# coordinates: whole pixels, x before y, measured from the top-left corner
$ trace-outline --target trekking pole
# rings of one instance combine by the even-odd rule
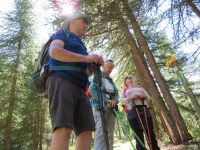
[[[144,107],[144,111],[145,119],[147,126],[148,135],[150,144],[150,149],[153,150],[152,144],[151,141],[151,137],[149,128],[147,116],[146,111],[146,107]]]
[[[127,137],[130,142],[133,149],[136,150],[136,149],[132,141],[130,136],[127,134],[126,136],[126,131],[125,127],[122,122],[121,122],[118,114],[116,110],[113,109],[114,112],[117,118],[117,119],[119,122],[121,126],[124,133],[125,137]]]
[[[104,115],[104,104],[102,95],[102,91],[101,86],[102,88],[102,82],[101,73],[100,66],[98,65],[96,65],[96,81],[97,79],[96,83],[99,85],[96,87],[98,99],[99,108],[101,119],[103,131],[105,144],[106,146],[106,150],[110,150],[109,143],[108,132],[106,119]]]
[[[137,135],[133,129],[132,129],[128,123],[129,128],[131,128],[134,136],[134,138],[136,138],[140,143],[143,147],[144,149],[145,147],[145,146],[143,142],[141,140]],[[123,131],[125,129],[125,127],[123,126],[125,126],[121,120],[119,116],[119,115],[115,109],[114,112],[116,114],[117,118],[120,123],[120,126],[121,124]],[[131,140],[130,142],[132,142]],[[125,136],[126,136],[126,135],[125,134]],[[132,145],[132,144],[131,143],[131,145]],[[124,129],[123,129],[123,128],[124,128]]]
[[[140,123],[142,126],[142,128],[145,134],[146,138],[148,144],[150,149],[151,149],[150,143],[145,129],[143,124],[139,113],[136,107],[135,108],[136,112]]]

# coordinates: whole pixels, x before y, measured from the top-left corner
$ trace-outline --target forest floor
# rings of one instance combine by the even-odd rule
[[[192,141],[184,143],[183,144],[177,145],[168,144],[161,147],[162,149],[163,150],[200,150],[200,142]]]
[[[162,150],[200,150],[200,141],[196,142],[198,141],[192,141],[178,145],[168,144],[160,143],[159,141],[159,145],[161,149]],[[134,150],[131,145],[129,141],[125,140],[119,140],[115,138],[113,149],[116,150]],[[75,148],[74,146],[75,144],[72,145],[71,144],[69,150],[74,150]],[[135,141],[133,141],[133,144],[135,144]],[[93,150],[93,146],[92,145],[92,150]]]
[[[196,142],[192,141],[190,142],[185,143],[178,145],[174,145],[170,144],[164,145],[161,146],[161,150],[200,150],[200,142]],[[125,142],[121,143],[115,143],[114,146],[114,150],[134,150],[131,147],[131,146],[129,142]]]

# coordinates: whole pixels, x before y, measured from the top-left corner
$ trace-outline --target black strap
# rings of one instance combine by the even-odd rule
[[[142,105],[146,105],[144,103],[144,99],[142,99]]]

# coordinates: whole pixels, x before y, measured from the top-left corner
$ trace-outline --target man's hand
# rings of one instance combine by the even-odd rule
[[[126,97],[128,102],[129,102],[134,98],[132,98],[129,96]]]
[[[116,104],[115,100],[108,100],[108,103],[110,108],[114,108]]]
[[[100,56],[96,54],[93,54],[85,56],[85,62],[88,63],[95,63],[101,65],[102,65],[104,61],[102,57],[103,56]]]
[[[102,56],[100,56],[99,63],[98,63],[100,66],[103,65],[104,61]]]

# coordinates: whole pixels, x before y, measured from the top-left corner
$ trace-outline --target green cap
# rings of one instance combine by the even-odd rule
[[[91,18],[85,14],[77,12],[75,13],[74,13],[70,15],[66,16],[65,20],[64,21],[64,25],[63,23],[64,28],[69,30],[69,25],[72,20],[80,19],[84,19],[89,25],[91,22]]]

